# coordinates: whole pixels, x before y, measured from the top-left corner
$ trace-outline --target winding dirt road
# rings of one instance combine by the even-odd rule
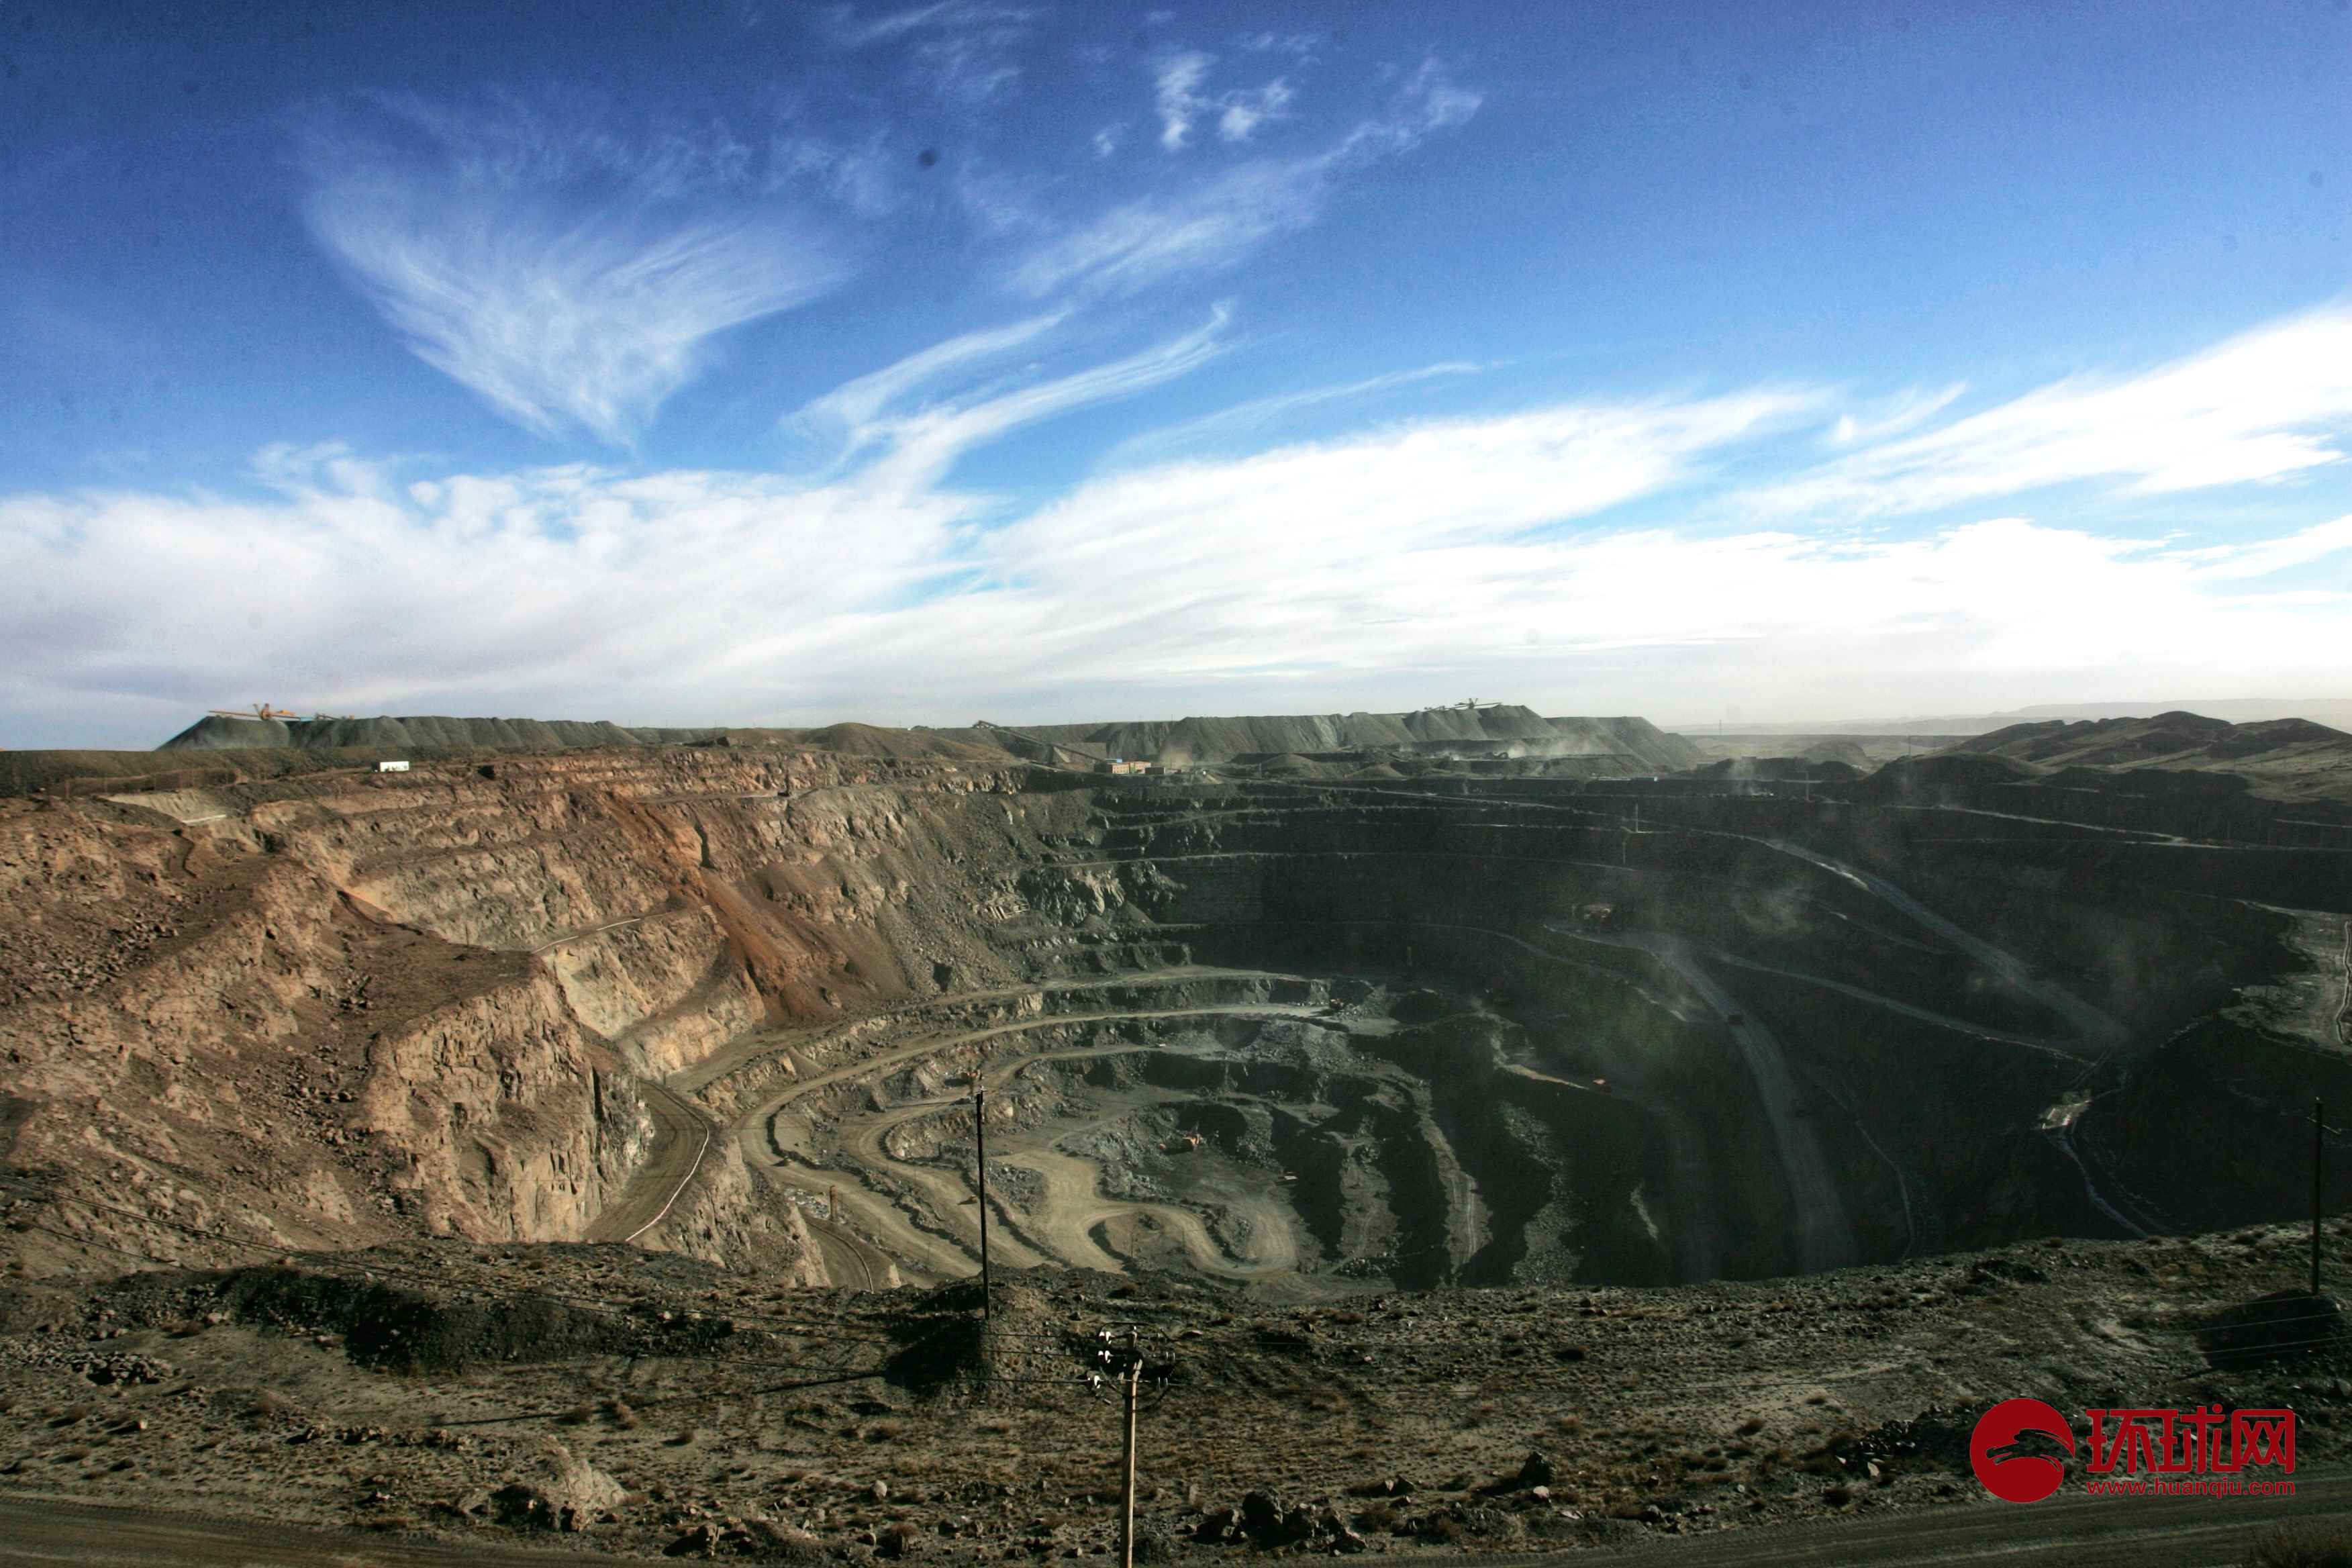
[[[2040,979],[2023,960],[1976,936],[1923,905],[1899,887],[1874,874],[1789,841],[1769,838],[1750,840],[1813,865],[1864,889],[1959,950],[2014,993],[2033,1001],[2065,1020],[2076,1030],[2083,1043],[2103,1057],[2128,1038],[2128,1030],[2116,1020],[2053,983]]]
[[[689,1104],[659,1084],[641,1082],[640,1087],[658,1127],[653,1152],[629,1181],[621,1197],[599,1215],[582,1237],[592,1242],[639,1242],[666,1218],[698,1173],[711,1144],[712,1124]]]
[[[734,1131],[750,1162],[763,1176],[807,1191],[836,1191],[858,1234],[912,1270],[935,1278],[959,1277],[977,1270],[978,1226],[971,1189],[958,1174],[889,1159],[879,1142],[890,1124],[958,1103],[954,1097],[895,1109],[905,1112],[880,1128],[861,1125],[841,1167],[818,1163],[799,1147],[800,1138],[784,1121],[794,1105],[810,1096],[925,1060],[960,1061],[985,1043],[1039,1030],[1150,1020],[1227,1017],[1314,1018],[1322,1009],[1318,1005],[1266,1002],[1162,1009],[1072,1012],[1042,1016],[943,1035],[933,1035],[795,1081],[741,1117]],[[992,1247],[1015,1267],[1058,1261],[1122,1272],[1125,1265],[1102,1248],[1090,1233],[1106,1219],[1142,1212],[1171,1226],[1202,1267],[1236,1274],[1271,1272],[1274,1266],[1228,1258],[1196,1215],[1175,1205],[1104,1199],[1096,1189],[1093,1165],[1049,1149],[1022,1152],[1047,1181],[1045,1211],[1012,1226],[992,1226]],[[923,1191],[929,1199],[920,1224],[909,1204],[871,1186],[872,1174],[883,1170]],[[1044,1057],[1097,1055],[1137,1048],[1129,1045],[1070,1052],[1025,1053],[1022,1062]],[[1103,980],[1102,989],[1132,983],[1132,976]],[[1013,1218],[1001,1205],[991,1204],[1000,1220]],[[1265,977],[1258,972],[1207,972]]]
[[[1683,939],[1659,933],[1600,934],[1555,924],[1546,929],[1576,941],[1645,952],[1667,965],[1724,1023],[1755,1084],[1759,1105],[1771,1131],[1792,1208],[1795,1259],[1801,1271],[1815,1272],[1849,1266],[1860,1260],[1860,1248],[1850,1214],[1814,1124],[1804,1113],[1806,1099],[1797,1085],[1780,1041],[1768,1027],[1745,1014],[1738,1001],[1698,965]]]

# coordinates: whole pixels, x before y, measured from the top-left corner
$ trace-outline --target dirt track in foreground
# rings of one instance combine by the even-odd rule
[[[2026,1508],[1982,1507],[1745,1532],[1713,1539],[1579,1553],[1576,1562],[1671,1563],[1675,1568],[1804,1568],[1840,1563],[1997,1563],[2005,1568],[2210,1568],[2239,1563],[2253,1542],[2271,1530],[2317,1526],[2352,1532],[2352,1475],[2304,1473],[2292,1498],[2105,1500],[2062,1496]],[[431,1568],[463,1563],[502,1568],[540,1568],[577,1558],[561,1546],[489,1548],[249,1525],[142,1510],[106,1508],[26,1498],[0,1498],[0,1564],[68,1562],[156,1565],[165,1568],[243,1568],[258,1561],[290,1568]],[[1484,1558],[1494,1568],[1558,1561],[1557,1554]]]

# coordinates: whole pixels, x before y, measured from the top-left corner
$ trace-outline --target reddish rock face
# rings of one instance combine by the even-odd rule
[[[99,1247],[110,1258],[220,1262],[238,1254],[219,1237],[278,1247],[346,1247],[423,1233],[527,1240],[578,1237],[618,1200],[658,1141],[641,1086],[700,1062],[754,1027],[932,990],[935,962],[983,977],[1004,970],[970,932],[972,909],[1003,894],[984,857],[962,856],[984,884],[968,889],[940,876],[936,846],[982,826],[1008,860],[1020,835],[1002,797],[1010,774],[815,752],[641,752],[570,753],[194,791],[0,805],[0,1048],[7,1066],[9,1163],[47,1173],[80,1248],[41,1232],[11,1239],[37,1273]],[[666,1223],[677,1244],[715,1256],[761,1246],[793,1276],[814,1269],[796,1209],[726,1215],[730,1201],[757,1211],[730,1143]]]

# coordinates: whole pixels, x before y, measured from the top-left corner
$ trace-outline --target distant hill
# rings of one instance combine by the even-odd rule
[[[2003,756],[2050,767],[2184,766],[2306,756],[2323,759],[2352,757],[2352,735],[2301,718],[2240,723],[2182,710],[2145,717],[2082,721],[2057,720],[2016,724],[1956,743],[1950,750]]]
[[[1008,754],[1055,766],[1083,768],[1114,757],[1179,766],[1251,759],[1333,758],[1315,767],[1343,771],[1337,754],[1384,751],[1428,757],[1592,759],[1612,773],[1678,773],[1706,760],[1691,743],[1636,717],[1544,717],[1525,707],[1502,705],[1474,710],[1451,708],[1392,713],[1212,717],[1012,727],[982,721],[964,728],[897,730],[848,722],[819,728],[645,728],[599,721],[425,716],[283,721],[207,716],[163,743],[160,751],[370,748],[393,752],[515,751],[669,744],[810,746],[866,755],[1000,760]]]
[[[2352,727],[2352,697],[2289,699],[2258,698],[2164,701],[2031,705],[2018,710],[2014,717],[2025,720],[2086,720],[2153,718],[2170,713],[2186,711],[2242,725],[2297,718],[2339,728]]]
[[[421,716],[288,721],[209,716],[163,742],[159,751],[282,749],[314,751],[351,748],[382,752],[529,751],[577,747],[631,747],[643,745],[803,746],[857,755],[899,758],[937,757],[976,762],[1004,761],[1004,749],[930,731],[842,723],[818,728],[629,727],[605,721]]]
[[[162,743],[158,750],[271,748],[393,748],[471,750],[539,750],[563,747],[687,743],[709,739],[721,732],[714,729],[630,729],[611,722],[423,716],[287,721],[207,716]]]
[[[1704,760],[1690,743],[1639,718],[1546,718],[1523,706],[1501,705],[1474,710],[1449,708],[1392,713],[1213,717],[1009,728],[983,721],[965,730],[938,731],[975,740],[992,737],[1012,750],[1065,748],[1086,758],[1119,757],[1176,766],[1226,762],[1238,757],[1297,757],[1380,749],[1431,754],[1456,752],[1482,757],[1586,757],[1620,759],[1627,772],[1679,772]]]
[[[2258,698],[2038,704],[1999,712],[1901,716],[1879,720],[1748,721],[1721,726],[1713,721],[1667,724],[1668,730],[1703,740],[1727,729],[1733,737],[1776,735],[1971,736],[2035,721],[2150,718],[2174,711],[2191,711],[2240,724],[2295,718],[2352,730],[2352,697],[2292,699]]]
[[[1940,756],[1989,758],[2036,774],[2077,770],[2108,773],[2149,770],[2179,773],[2230,774],[2244,779],[2256,792],[2276,798],[2352,799],[2352,735],[2298,717],[2236,724],[2182,710],[2146,717],[2016,724],[1958,742]]]
[[[1006,748],[954,738],[941,731],[879,727],[851,721],[811,729],[728,729],[716,733],[705,743],[726,746],[804,746],[851,755],[899,759],[929,758],[1001,764],[1008,759]]]

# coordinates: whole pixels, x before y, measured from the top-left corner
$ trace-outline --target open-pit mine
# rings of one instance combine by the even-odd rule
[[[565,1524],[618,1549],[1031,1552],[1094,1542],[1099,1453],[1044,1439],[1097,1411],[1046,1398],[1087,1373],[1061,1346],[1140,1318],[1252,1411],[1164,1462],[1146,1511],[1169,1542],[1270,1538],[1238,1514],[1222,1536],[1202,1522],[1253,1488],[1313,1502],[1307,1539],[1378,1547],[1583,1539],[1949,1494],[1949,1445],[1853,1457],[1880,1425],[2014,1393],[2070,1400],[2213,1373],[2196,1334],[2232,1303],[2299,1280],[2315,1098],[2352,1111],[2352,740],[2189,721],[2174,751],[2041,763],[1989,738],[1876,768],[1795,757],[1718,763],[1645,723],[1470,707],[1416,714],[1021,730],[635,732],[345,721],[349,733],[213,720],[164,754],[19,754],[0,816],[0,1156],[5,1159],[0,1476],[28,1497],[210,1496],[235,1511],[418,1532]],[[983,1230],[1003,1309],[966,1357],[958,1459],[913,1458],[938,1386],[936,1325],[969,1317]],[[861,1373],[872,1343],[876,1383],[754,1397],[748,1361]],[[176,1390],[177,1456],[101,1423]],[[2326,1131],[2323,1206],[2352,1200],[2352,1163]],[[540,1464],[539,1503],[467,1500]],[[971,1425],[992,1376],[1029,1414]],[[703,1401],[638,1433],[633,1405]],[[1332,1440],[1286,1452],[1288,1409]]]

